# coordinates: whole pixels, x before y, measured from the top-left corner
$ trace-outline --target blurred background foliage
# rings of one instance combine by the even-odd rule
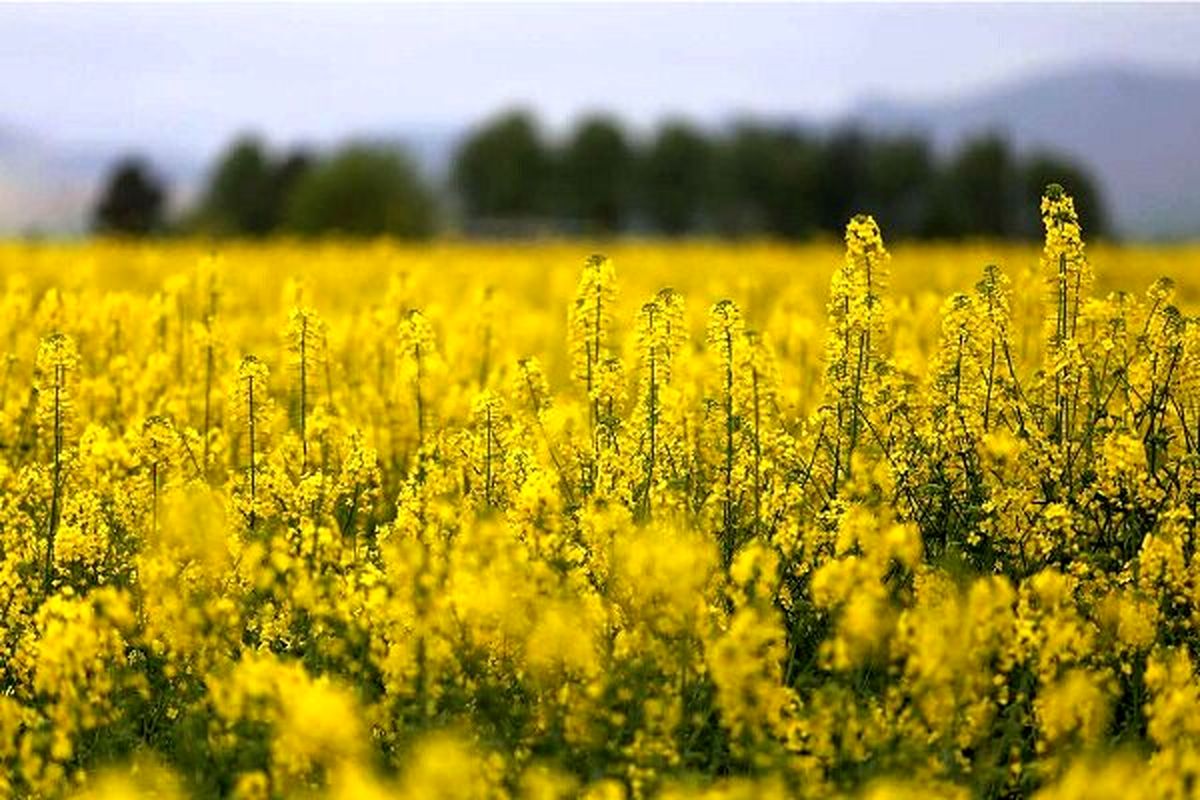
[[[394,236],[411,240],[442,234],[487,238],[586,235],[765,237],[794,240],[839,232],[847,219],[861,211],[873,213],[890,237],[911,239],[985,237],[1032,239],[1041,234],[1036,201],[1042,186],[1058,181],[1074,195],[1089,237],[1107,236],[1111,228],[1097,181],[1081,166],[1054,152],[1018,153],[1002,135],[985,134],[966,140],[954,151],[939,154],[926,139],[910,134],[869,134],[851,126],[821,133],[795,125],[748,119],[721,129],[704,129],[681,119],[667,119],[650,133],[634,132],[619,118],[604,113],[581,117],[565,135],[550,137],[532,112],[515,108],[484,121],[459,140],[443,177],[424,175],[403,147],[385,142],[355,141],[331,151],[277,150],[255,136],[240,136],[227,147],[210,170],[205,190],[186,213],[166,220],[168,189],[145,160],[134,155],[115,165],[94,207],[94,229],[109,234],[139,235],[168,233],[226,238],[251,238],[280,234],[302,236]]]

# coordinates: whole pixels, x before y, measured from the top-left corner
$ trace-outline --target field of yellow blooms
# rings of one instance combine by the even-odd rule
[[[0,256],[0,797],[473,798],[1192,797],[1200,786],[1200,555],[1200,320],[1200,247],[1085,247],[1070,199],[1053,185],[1042,200],[1045,248],[985,243],[887,247],[871,217],[850,220],[844,241],[805,245],[619,242],[593,257],[591,244],[233,243],[5,243]]]

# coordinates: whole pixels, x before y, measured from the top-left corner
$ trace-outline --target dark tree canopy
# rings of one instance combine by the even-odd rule
[[[292,189],[312,164],[312,158],[302,151],[296,151],[280,156],[274,155],[257,137],[245,136],[236,140],[225,150],[212,173],[195,222],[197,227],[214,234],[257,237],[279,230]]]
[[[285,212],[285,228],[303,235],[331,234],[345,236],[369,236],[389,234],[403,238],[419,238],[431,235],[435,226],[433,198],[413,166],[401,152],[393,149],[366,145],[350,145],[304,174],[295,187]]]
[[[873,214],[891,237],[976,237],[1037,238],[1036,188],[1055,180],[1071,186],[1085,224],[1093,234],[1105,235],[1107,222],[1096,185],[1084,170],[1052,154],[1024,157],[999,136],[987,134],[966,140],[947,153],[936,153],[928,140],[915,134],[876,134],[849,125],[824,134],[792,124],[744,120],[725,128],[702,130],[675,119],[642,140],[627,133],[618,120],[604,115],[585,118],[560,142],[544,143],[536,121],[527,112],[515,112],[494,118],[465,141],[454,157],[452,185],[458,194],[467,231],[487,229],[487,222],[537,217],[550,231],[607,233],[631,228],[669,235],[764,235],[795,239],[818,233],[839,235],[848,219],[863,211]]]
[[[905,238],[920,234],[937,169],[931,148],[925,140],[915,136],[901,136],[877,140],[870,149],[867,159],[867,188],[864,208],[869,209],[884,230],[894,237]]]
[[[550,212],[550,158],[534,118],[526,112],[514,111],[488,121],[467,137],[458,150],[452,170],[452,180],[468,218],[495,219],[526,219]]]
[[[259,139],[248,137],[235,141],[220,159],[211,179],[204,202],[204,213],[207,224],[220,233],[244,235],[261,235],[272,229],[274,214],[266,194],[271,172],[270,157]]]
[[[823,144],[818,164],[815,194],[817,227],[826,231],[840,231],[849,219],[858,213],[874,211],[865,205],[871,193],[868,173],[872,144],[862,132],[855,128],[845,128],[834,132]]]
[[[859,213],[872,213],[889,237],[954,239],[968,237],[1039,239],[1042,230],[1036,202],[1043,186],[1060,182],[1071,192],[1089,236],[1108,236],[1109,222],[1099,186],[1087,169],[1055,152],[1019,152],[1001,135],[985,133],[936,151],[928,138],[909,133],[872,133],[850,125],[824,132],[792,123],[746,119],[706,129],[672,118],[643,136],[629,130],[619,118],[602,114],[587,115],[557,139],[545,139],[534,115],[518,109],[489,119],[463,139],[454,153],[442,187],[429,186],[400,147],[358,144],[328,153],[278,151],[252,135],[236,138],[222,153],[211,172],[197,208],[177,229],[219,236],[256,237],[275,233],[428,236],[442,223],[439,201],[446,192],[455,225],[468,234],[521,235],[533,233],[610,235],[629,231],[674,236],[765,236],[788,239],[841,234],[847,220]],[[165,190],[143,161],[128,158],[115,167],[93,212],[96,230],[137,235],[164,230]]]
[[[1020,193],[1021,175],[1014,155],[1005,140],[997,135],[989,134],[967,142],[949,165],[948,176],[952,192],[964,217],[961,225],[962,231],[977,235],[1000,237],[1009,237],[1018,234],[1017,210],[1021,202]]]
[[[800,237],[812,231],[814,225],[812,201],[816,177],[817,160],[814,143],[807,134],[797,128],[773,128],[746,122],[736,127],[721,151],[719,184],[716,193],[720,231],[735,235],[766,233],[782,237]]]
[[[153,173],[147,162],[137,157],[129,157],[118,162],[109,175],[93,211],[93,227],[97,232],[126,235],[145,235],[162,231],[167,194],[163,184]]]
[[[643,158],[638,175],[639,202],[651,227],[669,235],[677,235],[701,228],[715,205],[713,194],[717,189],[715,151],[704,134],[684,121],[670,121],[660,127]]]
[[[621,229],[630,216],[635,164],[633,151],[619,122],[611,117],[596,115],[581,120],[563,149],[558,166],[559,196],[565,213],[580,222],[585,230],[596,233],[611,233]]]

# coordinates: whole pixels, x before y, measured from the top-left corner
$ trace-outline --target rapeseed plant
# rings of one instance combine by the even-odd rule
[[[1188,796],[1200,771],[1200,581],[1195,580],[1200,482],[1200,352],[1194,248],[1146,249],[1087,243],[1069,194],[1052,185],[1042,199],[1045,245],[886,246],[870,216],[853,217],[840,246],[617,243],[576,270],[577,245],[231,244],[218,258],[194,243],[0,245],[0,651],[0,797],[593,797]],[[164,276],[163,264],[196,265]]]

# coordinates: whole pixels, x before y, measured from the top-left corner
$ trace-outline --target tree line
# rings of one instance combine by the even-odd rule
[[[1040,231],[1035,201],[1042,187],[1054,181],[1070,188],[1088,230],[1104,236],[1109,224],[1097,183],[1083,167],[1053,152],[1018,153],[1002,136],[987,133],[965,141],[950,153],[940,153],[922,136],[872,134],[851,125],[825,133],[794,125],[747,120],[713,131],[682,120],[666,120],[647,136],[634,135],[616,116],[594,115],[581,118],[565,136],[550,137],[531,113],[511,110],[477,126],[456,145],[445,177],[430,180],[400,146],[357,142],[323,155],[303,148],[277,151],[256,137],[239,137],[220,155],[196,204],[176,220],[166,219],[167,190],[150,165],[135,157],[116,165],[93,211],[96,230],[134,235],[175,232],[225,237],[256,237],[270,234],[427,237],[446,230],[475,236],[659,234],[800,239],[823,233],[836,233],[853,214],[868,209],[892,235],[900,238],[1037,237]]]

